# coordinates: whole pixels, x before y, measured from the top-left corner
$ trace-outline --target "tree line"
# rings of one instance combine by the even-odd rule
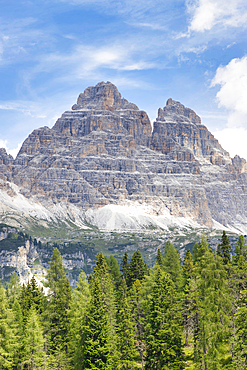
[[[238,238],[233,255],[227,234],[223,232],[222,239],[215,252],[210,248],[204,234],[200,243],[195,243],[192,252],[188,250],[182,264],[179,254],[172,243],[168,241],[163,251],[157,250],[156,264],[149,270],[144,262],[140,252],[136,250],[130,260],[126,251],[119,266],[114,256],[104,257],[101,251],[97,256],[94,270],[87,280],[84,273],[80,274],[76,289],[71,289],[58,248],[54,249],[45,283],[49,293],[45,295],[43,289],[38,287],[34,276],[27,285],[20,286],[15,273],[6,289],[0,286],[0,368],[13,370],[54,369],[79,370],[100,369],[109,370],[118,369],[173,370],[188,369],[193,370],[243,369],[247,368],[247,249],[243,235]]]

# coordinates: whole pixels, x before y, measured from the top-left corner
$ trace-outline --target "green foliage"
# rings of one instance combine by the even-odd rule
[[[235,354],[238,365],[240,365],[242,369],[246,368],[247,364],[247,291],[245,290],[246,291],[242,291],[240,300],[239,301],[239,306],[236,315],[237,332],[236,333],[236,341]]]
[[[165,248],[165,253],[163,258],[162,259],[162,264],[164,271],[168,273],[177,288],[180,289],[182,285],[182,267],[180,261],[180,257],[178,252],[175,248],[173,244],[171,242],[167,241]]]
[[[110,255],[110,257],[105,257],[106,262],[109,268],[110,274],[112,278],[116,289],[120,286],[121,282],[121,278],[120,267],[117,262],[117,260],[112,256],[114,255]]]
[[[131,259],[128,270],[127,276],[127,280],[126,282],[128,287],[131,287],[134,282],[138,279],[140,281],[142,281],[144,278],[146,274],[147,276],[148,270],[147,266],[144,262],[142,258],[141,254],[138,249],[134,252],[134,253]]]
[[[184,368],[184,362],[182,346],[182,330],[180,312],[181,312],[178,301],[175,285],[168,274],[163,271],[159,268],[155,270],[154,283],[151,296],[149,299],[149,313],[147,318],[146,331],[147,354],[146,357],[145,369],[182,369]]]
[[[42,329],[37,313],[36,308],[32,306],[29,311],[29,313],[25,329],[24,340],[24,354],[23,363],[27,369],[42,369],[45,363],[45,359],[46,355],[44,349],[44,343],[45,341],[43,337],[43,333]]]
[[[20,287],[17,275],[13,274],[5,292],[0,285],[0,368],[14,370],[43,369],[48,370],[133,369],[163,370],[188,368],[188,370],[241,370],[247,367],[247,264],[244,237],[240,236],[235,246],[235,255],[231,265],[229,261],[229,243],[225,233],[217,253],[212,252],[204,235],[200,243],[195,244],[191,254],[188,250],[182,265],[177,251],[172,243],[167,242],[163,256],[158,249],[155,265],[149,272],[139,251],[135,251],[129,263],[126,251],[121,262],[121,276],[117,260],[112,256],[105,258],[102,252],[97,255],[95,268],[89,279],[81,272],[76,289],[71,290],[63,265],[60,252],[50,244],[47,255],[53,251],[47,276],[48,297],[38,288],[34,276],[28,284]],[[8,240],[15,242],[20,238],[30,238],[19,233],[17,239],[11,236]],[[186,361],[182,352],[185,343]],[[77,248],[76,243],[71,243],[70,248]],[[59,249],[70,247],[65,244]]]
[[[71,290],[62,262],[61,255],[57,248],[54,248],[53,255],[50,264],[50,269],[48,270],[47,277],[48,285],[50,289],[49,297],[44,314],[46,325],[46,331],[48,338],[48,353],[56,356],[57,348],[63,352],[68,353],[69,329],[69,313],[71,302]]]
[[[134,334],[134,323],[132,319],[130,302],[127,291],[127,287],[124,277],[119,288],[119,302],[117,315],[118,333],[118,347],[120,355],[119,363],[121,369],[126,369],[133,370],[135,367],[135,361],[137,357],[137,350],[135,345]]]
[[[220,244],[218,244],[217,249],[217,254],[222,257],[222,258],[224,265],[228,265],[226,264],[230,263],[231,257],[231,245],[229,244],[229,240],[227,236],[225,231],[223,231],[222,238],[222,240]]]
[[[238,263],[240,256],[243,256],[246,260],[247,256],[247,245],[245,243],[244,236],[242,235],[240,235],[238,240],[235,244],[235,251],[234,249],[235,254],[233,258],[233,262],[236,264]]]

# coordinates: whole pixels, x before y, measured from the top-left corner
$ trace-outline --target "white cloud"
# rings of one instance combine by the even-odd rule
[[[0,148],[5,148],[7,151],[7,140],[0,139]]]
[[[12,158],[16,158],[17,155],[22,145],[22,142],[18,144],[18,146],[17,147],[13,149],[9,149],[9,145],[8,140],[6,140],[0,139],[0,148],[5,148],[8,154],[10,154],[14,157]]]
[[[228,65],[224,66],[220,66],[217,70],[215,75],[211,83],[211,87],[212,86],[220,85],[221,87],[216,96],[217,98],[219,107],[223,107],[229,110],[228,126],[239,126],[243,125],[247,126],[247,60],[246,56],[242,58],[232,59]]]
[[[247,129],[241,127],[239,128],[226,128],[222,130],[217,130],[212,132],[214,136],[218,139],[223,148],[229,152],[232,158],[233,156],[238,155],[243,158],[247,159]]]
[[[7,149],[7,152],[13,156],[13,158],[17,158],[16,157],[18,153],[21,148],[23,142],[17,144],[19,145],[15,148],[10,150]]]
[[[191,18],[190,20],[189,31],[202,32],[212,29],[215,25],[220,24],[224,26],[228,26],[237,27],[246,25],[247,15],[247,7],[246,0],[227,0],[229,1],[221,0],[188,0],[186,5]]]

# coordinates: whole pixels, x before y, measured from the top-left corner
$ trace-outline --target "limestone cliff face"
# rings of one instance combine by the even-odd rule
[[[228,152],[225,151],[214,137],[205,126],[201,124],[201,119],[193,110],[184,107],[181,103],[168,99],[165,107],[158,110],[158,117],[154,125],[151,148],[162,152],[163,153],[168,153],[174,149],[176,150],[187,149],[191,154],[191,160],[197,159],[201,162],[205,162],[205,160],[213,164],[220,165],[231,164],[232,162]]]
[[[12,173],[12,167],[14,160],[12,156],[7,154],[6,150],[4,148],[0,148],[0,179],[7,181],[10,181],[12,177],[11,171]]]
[[[191,155],[191,160],[198,160],[204,190],[206,194],[207,202],[212,219],[224,225],[238,225],[246,223],[247,217],[247,167],[246,160],[236,156],[231,160],[229,153],[225,151],[214,137],[201,122],[200,117],[195,114],[192,110],[184,107],[181,103],[168,99],[166,106],[158,111],[158,117],[155,123],[151,143],[151,148],[160,152],[165,153],[179,152],[179,150],[187,150]]]
[[[12,181],[20,187],[22,194],[46,205],[53,203],[74,204],[82,210],[91,209],[113,204],[119,205],[134,204],[149,206],[154,216],[167,215],[189,218],[201,225],[212,227],[215,220],[226,225],[233,223],[233,218],[241,224],[246,223],[247,215],[247,186],[246,161],[238,157],[231,159],[229,155],[201,122],[200,118],[194,111],[169,98],[166,106],[158,111],[158,115],[152,133],[150,121],[146,113],[133,104],[122,98],[116,87],[109,82],[102,82],[93,87],[89,87],[79,97],[76,104],[59,118],[52,129],[44,127],[33,131],[25,141],[15,161],[7,156],[5,152],[0,152],[0,166],[2,182]]]

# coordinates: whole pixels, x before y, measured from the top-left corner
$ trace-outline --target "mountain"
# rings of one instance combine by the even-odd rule
[[[233,160],[203,124],[200,118],[194,111],[169,98],[165,107],[158,110],[158,116],[152,128],[148,115],[134,104],[122,98],[115,85],[102,82],[93,87],[86,88],[70,111],[64,112],[52,128],[43,127],[33,131],[24,142],[15,160],[7,154],[4,149],[0,149],[0,217],[5,222],[18,224],[22,218],[28,223],[39,220],[44,223],[49,222],[72,222],[82,228],[90,224],[106,230],[123,229],[162,228],[186,227],[227,228],[231,230],[247,233],[247,166],[246,161],[237,156]]]

